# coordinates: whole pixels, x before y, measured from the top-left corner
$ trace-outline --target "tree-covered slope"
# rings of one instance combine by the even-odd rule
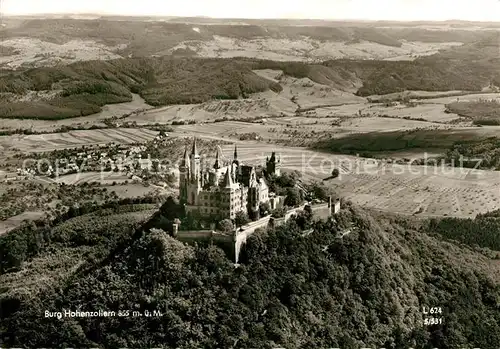
[[[131,101],[132,97],[131,93],[138,93],[150,104],[156,106],[174,104],[200,103],[212,99],[233,99],[271,89],[279,91],[282,87],[253,73],[249,67],[234,60],[174,58],[144,58],[78,62],[65,67],[37,68],[9,74],[0,78],[0,94],[3,93],[3,101],[0,108],[0,117],[44,119],[60,119],[87,115],[99,112],[102,105]],[[31,101],[23,101],[18,97],[26,95],[30,91],[44,92],[47,96]]]
[[[200,348],[326,348],[331,347],[350,348],[373,347],[398,348],[458,348],[464,346],[496,349],[500,340],[500,290],[498,281],[487,275],[491,260],[464,247],[460,248],[409,228],[408,223],[388,218],[370,216],[367,212],[349,206],[333,222],[311,222],[303,216],[285,226],[251,238],[242,256],[243,264],[236,268],[225,256],[223,251],[215,247],[193,247],[184,245],[160,230],[135,235],[135,240],[104,262],[85,268],[41,296],[23,303],[17,311],[2,320],[2,341],[4,346],[127,347]],[[115,317],[75,318],[44,318],[44,311],[63,311],[63,309],[87,311],[117,311]],[[444,319],[441,325],[425,326],[423,307],[441,307],[444,313],[433,316]],[[143,313],[160,311],[163,316],[131,316],[133,310]],[[338,233],[352,228],[351,232],[340,239]],[[129,315],[118,316],[118,310],[130,311]],[[303,229],[312,227],[313,232],[304,236]]]

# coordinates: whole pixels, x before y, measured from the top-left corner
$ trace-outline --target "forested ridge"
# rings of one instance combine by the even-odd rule
[[[132,101],[132,93],[137,93],[150,105],[157,106],[200,103],[215,99],[229,99],[246,98],[255,93],[270,90],[280,93],[282,86],[277,82],[265,79],[251,71],[258,69],[280,69],[285,75],[297,78],[308,78],[315,82],[363,96],[386,94],[408,90],[445,91],[459,90],[470,91],[482,91],[485,86],[500,86],[499,36],[491,34],[480,41],[438,52],[434,55],[410,61],[356,60],[340,59],[311,64],[299,62],[286,62],[241,58],[220,59],[216,58],[178,57],[174,56],[118,59],[107,61],[86,61],[58,67],[42,67],[19,72],[13,72],[0,76],[0,118],[24,118],[53,120],[90,115],[98,112],[106,104]],[[36,91],[47,96],[28,101],[21,99],[30,91]]]
[[[412,222],[398,218],[376,216],[349,204],[334,221],[316,221],[305,212],[285,226],[251,237],[243,252],[242,263],[237,269],[216,246],[187,246],[156,229],[146,232],[137,231],[127,244],[110,249],[108,258],[90,261],[35,296],[23,298],[16,309],[2,318],[0,343],[4,346],[50,347],[129,347],[196,348],[364,348],[469,348],[496,349],[500,340],[500,285],[489,271],[493,260],[464,246],[460,247],[412,228]],[[154,317],[44,318],[44,311],[63,311],[63,309],[87,311],[112,310],[160,311],[163,315]],[[424,326],[423,306],[443,308],[441,325]],[[352,228],[351,233],[340,239],[338,233]],[[306,229],[312,229],[312,234],[303,236]]]

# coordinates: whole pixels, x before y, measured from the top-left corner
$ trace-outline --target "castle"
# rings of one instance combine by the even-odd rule
[[[179,169],[180,174],[179,193],[180,202],[185,206],[187,213],[197,211],[203,216],[219,220],[228,218],[232,219],[236,218],[236,213],[242,211],[247,213],[249,218],[254,220],[259,218],[259,204],[264,203],[270,203],[270,208],[275,208],[277,203],[274,194],[269,192],[269,188],[264,178],[257,178],[255,167],[241,164],[238,159],[237,150],[235,145],[233,160],[228,164],[222,162],[220,150],[217,150],[215,161],[211,168],[202,168],[201,160],[197,148],[196,139],[194,139],[191,152],[189,155],[186,147]],[[268,174],[280,175],[281,160],[273,152],[270,158],[266,159],[266,170]]]

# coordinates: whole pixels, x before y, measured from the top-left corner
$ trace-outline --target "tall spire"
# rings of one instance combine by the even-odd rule
[[[187,146],[186,145],[182,161],[181,162],[181,166],[188,166],[189,164],[189,158],[187,150]]]
[[[194,155],[198,155],[197,143],[196,142],[196,137],[194,137],[194,138],[191,154]]]
[[[239,162],[237,158],[237,147],[235,144],[234,153],[234,154],[232,163],[238,165],[239,165]]]
[[[220,155],[220,151],[218,147],[217,149],[216,155],[216,159],[213,167],[215,169],[220,169],[221,167]]]

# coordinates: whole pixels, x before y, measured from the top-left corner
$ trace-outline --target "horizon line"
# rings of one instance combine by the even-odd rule
[[[1,13],[0,11],[0,16],[5,17],[32,17],[55,16],[87,16],[108,17],[139,18],[148,18],[191,19],[234,20],[242,21],[247,20],[259,20],[263,21],[267,20],[276,21],[284,20],[295,21],[311,21],[334,22],[386,22],[409,23],[417,23],[421,22],[432,23],[460,22],[465,23],[491,23],[500,24],[500,21],[486,21],[478,20],[456,19],[429,20],[423,19],[404,20],[390,19],[373,19],[351,18],[293,18],[283,17],[263,18],[241,17],[223,17],[205,16],[201,15],[197,16],[183,16],[159,15],[155,14],[147,15],[131,15],[108,13],[80,13],[76,12],[58,13],[44,13],[22,14],[17,14]]]

